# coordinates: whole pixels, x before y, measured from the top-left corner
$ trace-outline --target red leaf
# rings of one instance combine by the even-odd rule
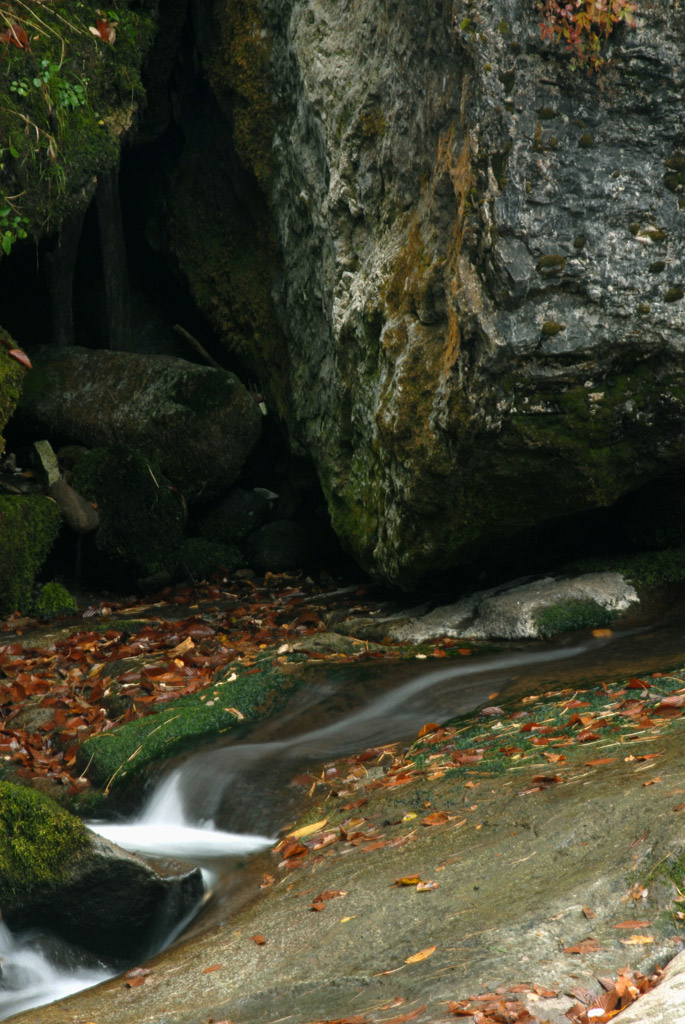
[[[256,934],[252,937],[252,941],[257,945],[262,945],[266,944],[266,939],[260,934]]]
[[[204,974],[211,973],[222,968],[223,964],[216,964],[206,968],[201,972]]]

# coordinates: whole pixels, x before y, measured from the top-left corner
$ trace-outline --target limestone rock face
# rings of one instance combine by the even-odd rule
[[[270,280],[274,314],[284,341],[251,349],[262,384],[287,422],[294,446],[313,455],[337,534],[363,567],[403,586],[471,558],[486,546],[553,518],[606,505],[655,477],[683,466],[685,307],[685,140],[684,133],[685,8],[660,0],[641,7],[636,30],[620,24],[609,41],[603,87],[572,67],[567,53],[541,40],[537,5],[531,0],[464,0],[419,5],[416,1],[247,0],[221,9],[217,32],[197,31],[216,98],[212,112],[233,135],[232,161],[251,182],[234,202],[255,209],[254,192],[259,186],[271,213],[278,260],[265,242],[257,281]],[[185,129],[190,144],[171,184],[171,204],[192,210],[176,245],[177,258],[218,329],[216,259],[201,264],[199,231],[220,223],[211,205],[199,216],[181,184],[202,119],[189,108]],[[247,359],[249,335],[233,317],[231,341]],[[243,236],[227,228],[221,252]],[[244,293],[235,277],[232,309]],[[217,174],[201,164],[203,181]]]
[[[255,402],[237,378],[228,371],[199,366],[174,357],[74,348],[46,348],[35,354],[34,367],[22,393],[17,419],[54,439],[105,447],[114,444],[139,449],[156,458],[165,476],[189,498],[214,494],[229,487],[238,475],[261,430],[261,417]]]

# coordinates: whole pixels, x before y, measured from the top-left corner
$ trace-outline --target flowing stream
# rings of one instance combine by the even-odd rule
[[[424,722],[441,720],[473,710],[508,687],[548,688],[620,671],[640,671],[639,661],[650,649],[654,665],[655,638],[644,631],[563,646],[538,647],[479,657],[428,669],[421,663],[377,662],[338,666],[316,666],[283,713],[255,726],[247,738],[198,751],[171,769],[155,788],[136,820],[120,824],[90,822],[91,828],[126,849],[148,856],[174,856],[200,865],[208,891],[226,892],[221,882],[233,874],[235,886],[246,888],[239,869],[247,856],[270,847],[277,830],[296,815],[298,796],[289,784],[296,773],[375,744],[413,737]],[[25,1008],[48,1002],[113,976],[115,970],[81,950],[69,947],[54,938],[32,934],[14,935],[0,922],[0,1020]],[[167,947],[189,922],[183,922],[160,946]],[[663,663],[663,642],[656,656]]]

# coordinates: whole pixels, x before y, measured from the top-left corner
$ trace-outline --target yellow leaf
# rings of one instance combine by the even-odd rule
[[[227,707],[223,709],[225,712],[233,714],[239,721],[244,719],[244,714],[240,712],[237,708],[233,707]]]
[[[654,937],[647,935],[632,935],[631,937],[625,940],[621,940],[622,944],[631,945],[635,945],[650,944],[654,942]]]
[[[418,952],[407,958],[404,962],[408,964],[419,962],[428,958],[434,953],[437,947],[435,946],[428,947]]]
[[[341,918],[340,923],[345,923],[355,918],[357,916],[355,915],[351,915],[353,916],[348,916]]]
[[[321,830],[327,823],[328,819],[326,818],[312,824],[304,826],[292,832],[288,833],[288,838],[294,838],[298,839],[312,835]]]
[[[413,819],[417,817],[417,814],[414,812],[407,812],[403,817],[401,821],[406,822]]]

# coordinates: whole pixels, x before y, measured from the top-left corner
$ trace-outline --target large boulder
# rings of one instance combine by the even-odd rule
[[[236,479],[261,430],[261,413],[251,396],[233,373],[187,362],[177,357],[136,354],[105,350],[90,350],[74,346],[65,348],[44,348],[32,355],[35,369],[28,376],[15,418],[19,425],[54,441],[75,442],[93,446],[123,445],[143,451],[158,462],[164,475],[188,498],[211,496],[227,488]]]
[[[89,831],[86,826],[43,794],[27,788],[0,781],[0,907],[5,922],[13,929],[42,928],[108,959],[137,959],[152,951],[161,927],[172,927],[192,910],[204,893],[200,869],[170,861],[153,866]]]
[[[414,0],[346,5],[305,0],[257,0],[225,7],[219,32],[199,34],[224,125],[212,121],[201,159],[191,160],[202,139],[197,108],[186,105],[189,144],[170,180],[170,209],[188,213],[170,220],[171,245],[197,296],[220,330],[245,292],[228,271],[215,289],[216,261],[199,259],[202,231],[231,234],[228,188],[217,219],[211,147],[235,116],[234,153],[220,156],[236,183],[235,156],[261,186],[279,241],[281,266],[263,245],[259,281],[275,274],[275,316],[287,341],[261,365],[261,378],[299,445],[314,456],[337,533],[363,566],[402,585],[471,558],[486,546],[553,518],[602,505],[685,463],[683,363],[685,223],[682,67],[685,63],[685,9],[661,0],[642,7],[636,31],[620,24],[610,38],[603,84],[574,67],[564,48],[541,41],[539,7],[528,0],[418,4]],[[249,360],[267,349],[248,346],[252,323],[239,334],[234,316],[223,336]],[[251,114],[262,148],[255,154],[243,130]],[[254,187],[234,198],[235,208],[254,197]]]

